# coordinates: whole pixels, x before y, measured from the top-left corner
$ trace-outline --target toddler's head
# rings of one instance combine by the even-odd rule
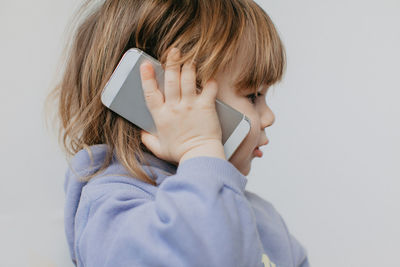
[[[123,166],[135,177],[155,185],[140,166],[140,161],[144,160],[142,152],[150,152],[141,142],[139,128],[105,107],[100,101],[102,90],[122,56],[129,48],[136,47],[157,59],[165,66],[168,51],[174,46],[181,49],[181,63],[192,60],[196,63],[197,85],[201,89],[206,81],[213,77],[217,80],[219,87],[217,98],[244,113],[251,119],[252,125],[251,131],[230,160],[244,175],[248,173],[253,151],[255,147],[268,141],[263,129],[272,124],[274,119],[272,112],[265,103],[265,97],[258,98],[254,93],[259,92],[265,94],[267,89],[282,78],[285,65],[285,55],[283,46],[274,25],[268,16],[253,0],[187,0],[183,1],[165,0],[106,0],[101,2],[88,0],[77,13],[73,35],[67,45],[65,66],[62,78],[49,97],[56,99],[59,105],[57,116],[60,120],[59,137],[67,154],[72,155],[82,149],[95,144],[107,144],[110,149],[100,172],[108,166],[114,153]],[[89,179],[98,173],[94,173],[86,179]]]

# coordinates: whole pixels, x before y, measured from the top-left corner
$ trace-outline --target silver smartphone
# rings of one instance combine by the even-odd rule
[[[122,57],[119,63],[113,72],[109,80],[103,89],[101,97],[102,103],[107,107],[124,118],[142,129],[155,135],[156,133],[156,127],[150,112],[147,107],[144,96],[142,86],[139,67],[145,59],[151,62],[155,71],[157,83],[160,91],[164,92],[164,70],[159,61],[137,48],[130,48]],[[243,114],[232,107],[216,99],[216,110],[220,122],[222,133],[222,142],[226,158],[229,159],[250,131],[250,120]]]

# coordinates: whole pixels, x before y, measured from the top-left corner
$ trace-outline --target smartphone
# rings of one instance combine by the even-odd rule
[[[140,65],[145,60],[150,61],[154,69],[158,86],[161,92],[164,93],[164,70],[160,62],[143,51],[137,48],[131,48],[123,55],[121,59],[104,88],[101,95],[101,101],[105,106],[135,125],[156,136],[156,128],[151,114],[147,107],[144,96],[140,74]],[[230,106],[217,99],[216,100],[216,110],[221,127],[222,133],[222,142],[226,158],[229,159],[250,131],[250,120],[242,113]]]

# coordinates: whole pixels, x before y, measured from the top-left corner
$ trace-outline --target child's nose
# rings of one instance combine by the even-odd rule
[[[271,109],[270,108],[266,108],[262,114],[261,119],[261,126],[262,130],[267,127],[271,126],[275,121],[275,116]]]

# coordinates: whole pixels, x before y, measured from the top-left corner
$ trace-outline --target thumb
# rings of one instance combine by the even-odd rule
[[[155,155],[160,158],[161,158],[161,155],[160,150],[161,152],[160,144],[158,138],[147,132],[143,130],[141,132],[141,139],[143,144]]]

